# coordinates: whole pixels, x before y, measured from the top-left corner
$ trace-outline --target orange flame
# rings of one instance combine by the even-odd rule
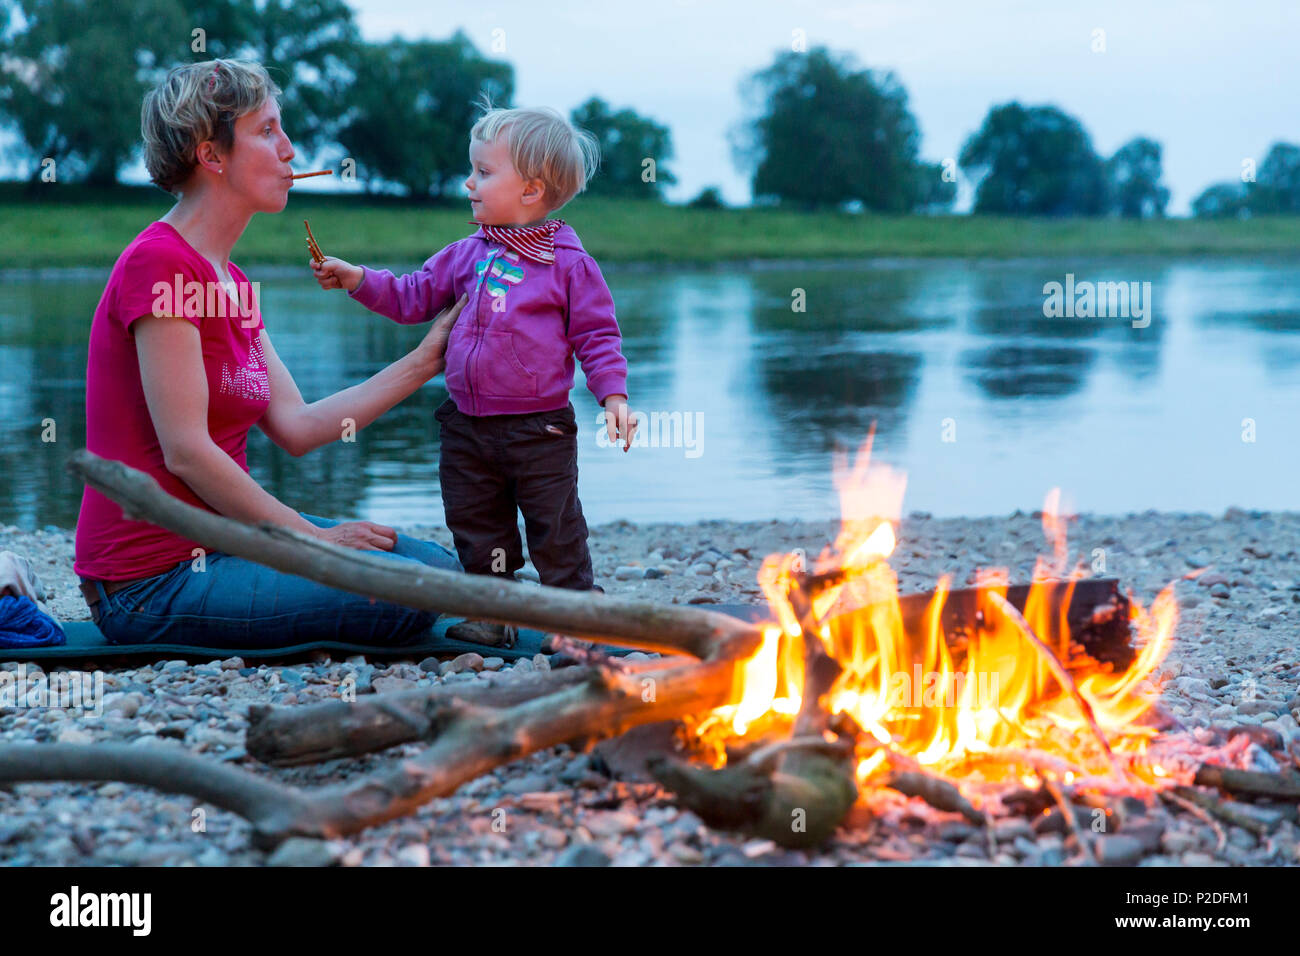
[[[736,703],[716,710],[698,729],[704,737],[743,737],[797,714],[801,701],[804,638],[818,639],[843,670],[825,701],[831,713],[848,715],[866,733],[857,771],[863,781],[885,762],[881,745],[947,773],[979,772],[1019,780],[1025,770],[1006,764],[986,765],[994,752],[1033,747],[1086,774],[1107,774],[1112,769],[1073,693],[1061,684],[1043,653],[982,589],[976,601],[979,623],[974,633],[946,634],[942,619],[951,581],[941,578],[918,626],[905,627],[895,573],[886,561],[896,547],[894,524],[899,518],[906,477],[887,466],[870,463],[870,436],[851,470],[839,455],[834,466],[843,515],[840,534],[808,571],[799,553],[769,555],[757,577],[779,625],[765,629],[762,647],[745,663]],[[1130,617],[1139,650],[1130,666],[1119,674],[1087,656],[1071,639],[1067,613],[1081,567],[1067,573],[1068,548],[1058,489],[1044,503],[1043,526],[1053,557],[1038,560],[1022,616],[1034,634],[1067,669],[1114,755],[1141,755],[1154,731],[1135,723],[1151,705],[1156,689],[1149,680],[1168,651],[1177,616],[1172,583],[1159,593],[1149,612],[1132,600]],[[811,572],[823,583],[809,602],[819,633],[805,635],[790,593]],[[1009,576],[1004,568],[978,570],[976,585],[1006,597]],[[1129,761],[1135,773],[1153,779],[1161,771]]]

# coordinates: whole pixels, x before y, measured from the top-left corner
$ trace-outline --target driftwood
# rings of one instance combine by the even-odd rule
[[[830,715],[823,702],[840,672],[840,666],[827,654],[818,635],[821,622],[814,619],[811,602],[798,579],[790,591],[791,602],[803,633],[805,667],[801,706],[793,726],[793,741],[826,741],[820,746],[789,746],[783,749],[765,748],[764,758],[716,771],[706,770],[672,758],[654,758],[648,764],[651,774],[711,826],[750,833],[767,838],[784,847],[803,848],[819,845],[831,836],[851,810],[858,796],[852,738],[838,738],[830,729]]]
[[[1262,796],[1290,800],[1300,800],[1300,776],[1289,774],[1258,772],[1203,763],[1198,769],[1193,782],[1198,785],[1217,788],[1230,793],[1252,796]]]
[[[404,814],[503,763],[560,744],[617,735],[634,726],[702,714],[730,701],[738,679],[737,664],[756,648],[760,636],[755,626],[715,612],[649,605],[542,587],[526,587],[473,576],[384,560],[271,525],[252,527],[191,506],[165,493],[149,475],[83,451],[74,455],[69,467],[91,485],[120,503],[126,515],[151,521],[212,549],[238,555],[346,590],[430,610],[547,629],[621,645],[688,657],[666,658],[658,669],[633,673],[606,667],[587,668],[576,683],[560,673],[540,681],[540,696],[511,703],[511,691],[460,691],[423,701],[418,716],[381,702],[369,708],[399,722],[414,722],[431,745],[419,755],[362,778],[309,791],[278,784],[241,769],[168,748],[64,744],[0,747],[0,784],[56,780],[118,780],[191,795],[244,816],[253,824],[257,842],[268,847],[294,835],[327,838],[351,833]],[[331,744],[317,740],[302,750],[327,752]]]
[[[1227,834],[1217,821],[1201,804],[1182,795],[1176,791],[1180,789],[1187,790],[1191,788],[1175,788],[1160,793],[1161,798],[1166,802],[1186,810],[1210,827],[1216,835],[1216,852],[1222,852],[1227,843]]]
[[[1056,782],[1048,775],[1038,770],[1038,775],[1045,789],[1049,792],[1059,808],[1068,831],[1075,840],[1084,861],[1091,864],[1097,862],[1097,853],[1079,825],[1072,805]]]
[[[378,786],[379,798],[363,814],[353,814],[337,804],[301,811],[293,824],[350,830],[404,813],[501,763],[559,743],[616,735],[634,725],[702,714],[730,701],[738,684],[736,665],[756,649],[761,638],[757,626],[721,614],[690,608],[650,605],[549,588],[524,587],[494,579],[387,561],[273,525],[247,526],[192,507],[163,492],[149,476],[82,450],[68,466],[92,486],[118,501],[126,514],[150,520],[203,545],[346,590],[423,609],[533,627],[630,647],[695,657],[700,663],[631,678],[605,667],[587,684],[502,710],[488,711],[454,699],[423,704],[424,716],[406,722],[409,730],[434,741],[423,757],[403,764],[418,780],[391,776]],[[800,747],[778,755],[776,768],[760,775],[765,782],[772,837],[785,845],[811,845],[831,834],[858,797],[851,752],[833,755]],[[829,719],[820,702],[839,671],[814,636],[807,644],[805,704],[795,723],[795,737],[824,733]],[[649,682],[656,707],[644,707],[628,687],[646,687]],[[689,785],[682,783],[678,796],[690,806]],[[705,772],[682,766],[683,781]],[[403,723],[403,716],[390,710],[388,717]],[[271,828],[287,835],[289,826]]]
[[[163,792],[188,794],[244,817],[253,824],[257,844],[270,848],[292,835],[334,839],[412,812],[432,799],[453,793],[459,786],[505,762],[573,740],[616,735],[634,726],[700,713],[728,700],[736,667],[732,661],[712,661],[634,676],[597,672],[588,682],[503,709],[479,707],[453,699],[440,705],[434,717],[440,732],[427,750],[392,767],[346,783],[305,790],[279,784],[239,768],[170,748],[112,744],[61,744],[0,747],[0,785],[37,781],[73,780],[116,781],[146,785]],[[646,700],[646,680],[652,681],[653,700]]]
[[[808,848],[822,843],[834,833],[857,799],[856,784],[842,772],[846,758],[809,750],[796,767],[767,771],[744,764],[715,771],[702,769],[679,760],[656,757],[649,762],[650,770],[659,782],[677,794],[679,801],[712,827],[758,835],[788,848]]]
[[[579,670],[541,675],[530,689],[456,687],[302,709],[308,720],[328,714],[317,726],[255,707],[250,750],[285,763],[344,756],[412,740],[429,741],[425,751],[364,777],[311,790],[289,787],[236,767],[168,748],[59,744],[0,748],[0,785],[41,780],[118,780],[191,795],[242,815],[253,824],[256,841],[269,847],[292,835],[327,838],[345,835],[413,811],[501,764],[550,747],[618,735],[635,726],[702,715],[735,699],[741,663],[757,648],[761,636],[757,625],[696,608],[651,605],[444,571],[341,547],[274,525],[247,526],[186,504],[162,491],[152,477],[82,450],[68,466],[88,484],[119,502],[127,516],[154,522],[214,551],[231,553],[338,588],[419,609],[530,627],[617,645],[675,655],[635,674],[598,657]],[[759,758],[714,773],[674,760],[661,760],[651,771],[710,824],[758,832],[785,846],[813,846],[832,834],[857,800],[852,728],[831,721],[824,697],[838,675],[839,665],[823,650],[804,585],[796,580],[790,597],[806,636],[804,700],[790,740],[764,748]],[[898,776],[899,787],[930,791],[932,783]],[[1110,629],[1114,615],[1092,616]]]
[[[116,461],[104,459],[82,449],[71,457],[68,467],[92,487],[119,502],[126,516],[153,522],[214,551],[229,553],[337,588],[418,609],[535,628],[648,651],[688,655],[701,659],[742,656],[756,648],[760,636],[754,625],[720,613],[682,606],[657,605],[547,587],[521,585],[490,577],[441,570],[412,562],[395,562],[367,552],[335,545],[275,524],[247,525],[192,506],[164,492],[151,476]]]
[[[983,826],[988,822],[984,814],[970,803],[953,783],[938,775],[920,770],[893,770],[881,780],[881,785],[897,791],[906,796],[919,798],[931,806],[942,811],[959,813],[972,823]]]
[[[1213,814],[1228,823],[1239,826],[1254,833],[1263,838],[1271,829],[1265,822],[1235,808],[1209,793],[1201,791],[1193,787],[1177,787],[1169,792]]]
[[[590,680],[595,674],[591,667],[571,667],[560,670],[526,674],[498,683],[476,682],[360,697],[355,701],[334,700],[305,705],[276,707],[260,703],[249,708],[245,746],[248,754],[265,763],[282,766],[311,763],[360,755],[415,741],[435,738],[440,730],[437,720],[447,705],[454,700],[480,707],[508,707]]]

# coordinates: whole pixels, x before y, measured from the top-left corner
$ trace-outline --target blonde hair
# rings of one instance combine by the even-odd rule
[[[236,119],[263,106],[270,97],[279,96],[281,91],[260,63],[233,59],[217,59],[174,67],[144,98],[141,114],[141,129],[144,142],[144,162],[152,182],[171,194],[187,180],[197,165],[196,150],[200,143],[213,139],[223,151],[234,146],[234,124]]]
[[[471,139],[490,144],[507,132],[511,162],[523,180],[540,179],[545,188],[544,200],[550,213],[560,208],[584,189],[599,165],[599,145],[595,136],[588,131],[576,128],[557,111],[548,107],[506,109],[492,107],[490,98],[485,92],[478,105],[486,112],[472,126]]]

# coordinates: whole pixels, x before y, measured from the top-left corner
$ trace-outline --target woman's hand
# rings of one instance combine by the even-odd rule
[[[330,527],[314,529],[315,536],[325,541],[353,549],[391,551],[396,543],[397,534],[394,529],[368,521],[343,522]]]
[[[451,331],[468,299],[465,292],[456,303],[439,314],[429,331],[415,350],[430,367],[429,378],[442,372],[445,366],[445,350]]]

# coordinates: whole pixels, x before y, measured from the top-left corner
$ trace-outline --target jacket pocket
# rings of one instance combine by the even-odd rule
[[[514,336],[510,331],[487,329],[483,331],[483,339],[474,361],[473,371],[475,375],[474,391],[486,397],[532,398],[537,396],[538,377],[522,363],[514,348]]]
[[[463,394],[467,391],[466,384],[466,364],[472,338],[465,334],[457,335],[454,328],[444,353],[444,380],[448,391]]]

